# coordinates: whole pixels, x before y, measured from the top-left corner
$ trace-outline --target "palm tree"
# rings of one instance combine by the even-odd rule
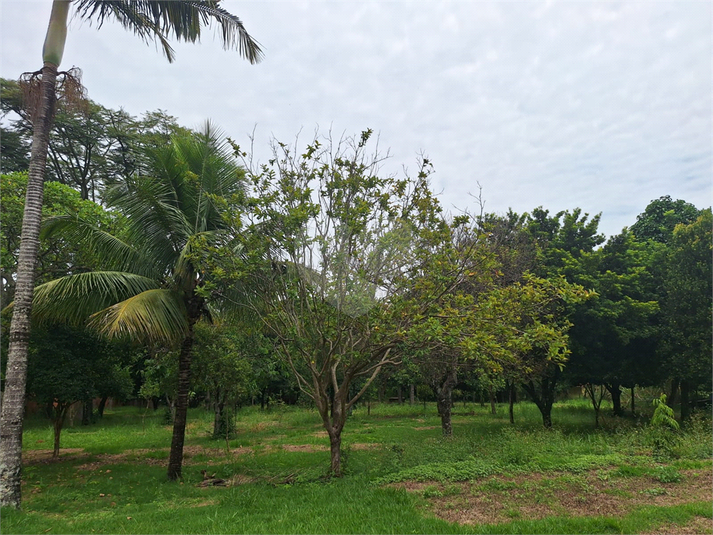
[[[240,193],[243,189],[242,172],[222,141],[220,134],[208,123],[202,133],[174,137],[171,144],[152,153],[153,175],[134,177],[108,191],[108,205],[123,213],[126,221],[120,238],[73,217],[59,217],[49,221],[45,230],[48,234],[59,233],[73,241],[81,241],[106,262],[103,270],[71,275],[37,286],[34,297],[33,318],[83,322],[89,315],[89,324],[108,337],[125,337],[148,344],[158,344],[179,347],[179,381],[172,441],[167,476],[173,480],[181,477],[181,472],[190,380],[191,351],[194,340],[194,324],[205,316],[210,317],[205,271],[200,267],[206,251],[230,238],[229,230],[214,200]]]
[[[37,255],[38,251],[44,176],[46,165],[49,134],[56,101],[56,82],[66,40],[68,15],[71,0],[54,0],[43,50],[43,66],[39,74],[39,95],[33,115],[33,139],[17,269],[16,289],[13,314],[9,334],[9,346],[0,424],[0,505],[19,508],[21,501],[21,450],[27,367],[27,357]],[[174,53],[168,41],[171,35],[180,41],[194,42],[200,38],[202,28],[214,21],[220,26],[221,37],[224,47],[237,49],[240,54],[252,63],[258,63],[263,55],[259,45],[246,31],[240,19],[221,8],[218,0],[175,0],[170,2],[141,0],[76,0],[78,18],[96,22],[100,27],[105,20],[114,19],[145,41],[153,40],[159,43],[168,60],[173,61]]]

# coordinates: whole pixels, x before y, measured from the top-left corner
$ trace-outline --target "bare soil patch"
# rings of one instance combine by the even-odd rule
[[[62,448],[57,458],[52,457],[53,449],[31,450],[22,451],[23,464],[27,465],[38,464],[46,464],[56,462],[61,462],[66,460],[78,458],[84,451],[82,448]]]
[[[281,446],[284,450],[292,452],[315,452],[326,451],[327,447],[323,445],[306,444],[298,445],[285,444]]]
[[[713,518],[697,517],[690,522],[684,525],[667,524],[654,531],[647,531],[646,535],[684,535],[713,534]]]
[[[711,486],[713,470],[682,470],[683,479],[677,483],[662,483],[650,477],[609,477],[605,471],[592,471],[581,474],[549,473],[536,473],[514,476],[494,476],[477,481],[451,484],[443,484],[432,482],[407,482],[394,485],[408,491],[424,493],[435,515],[445,520],[462,524],[496,524],[519,519],[539,519],[549,516],[614,516],[626,514],[634,507],[642,505],[668,506],[698,501],[713,501]],[[666,533],[711,533],[706,531],[700,531],[697,523],[694,531],[666,531]],[[713,520],[705,524],[713,527]]]
[[[413,429],[417,431],[424,430],[431,430],[440,428],[440,426],[424,426],[420,427],[414,427]]]

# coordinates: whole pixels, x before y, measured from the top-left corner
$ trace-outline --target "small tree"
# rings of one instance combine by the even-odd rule
[[[33,330],[28,373],[28,390],[38,402],[51,405],[54,434],[54,458],[59,455],[61,433],[69,407],[75,402],[93,398],[100,393],[99,386],[111,376],[116,383],[124,385],[125,390],[119,394],[127,394],[131,384],[126,380],[126,373],[116,366],[112,349],[106,341],[87,331],[57,324]]]

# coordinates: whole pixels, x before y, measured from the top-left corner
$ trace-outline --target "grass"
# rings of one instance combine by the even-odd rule
[[[495,415],[475,404],[454,407],[454,438],[443,439],[434,405],[372,405],[370,415],[363,406],[354,412],[343,434],[345,478],[327,479],[329,460],[328,443],[315,410],[282,406],[266,411],[246,407],[237,413],[237,436],[228,442],[211,439],[212,415],[197,409],[189,413],[183,483],[169,483],[164,476],[172,428],[163,423],[163,413],[127,407],[107,412],[98,425],[69,427],[62,435],[63,457],[51,463],[46,452],[52,445],[51,426],[40,418],[29,419],[24,436],[23,511],[2,510],[2,533],[635,533],[686,525],[711,515],[711,495],[701,497],[700,482],[710,478],[712,451],[710,419],[699,419],[682,434],[668,460],[653,457],[650,432],[638,421],[604,417],[601,429],[593,430],[593,412],[584,402],[557,403],[553,411],[554,429],[543,430],[538,410],[526,402],[516,405],[515,425],[508,424],[506,406]],[[574,514],[573,509],[599,499],[604,503],[632,503],[631,507],[602,514]],[[236,483],[228,488],[199,488],[201,468]],[[491,516],[472,517],[475,510],[491,510]]]

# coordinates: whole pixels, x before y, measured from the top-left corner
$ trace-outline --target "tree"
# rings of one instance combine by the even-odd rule
[[[51,405],[54,436],[53,457],[59,456],[61,434],[68,408],[75,402],[93,398],[103,393],[109,382],[115,383],[114,393],[121,396],[130,393],[131,384],[127,369],[117,366],[115,350],[110,344],[84,329],[72,328],[58,323],[41,328],[33,329],[33,335],[30,346],[30,354],[28,376],[28,391],[37,401]]]
[[[656,323],[659,306],[651,291],[652,277],[646,266],[648,250],[625,229],[621,234],[614,236],[599,250],[583,255],[580,272],[575,278],[580,283],[596,291],[596,296],[576,308],[572,315],[573,327],[570,333],[572,340],[572,353],[566,375],[572,384],[603,385],[610,393],[615,415],[621,415],[621,387],[649,386],[658,383],[660,366],[656,358]],[[598,404],[593,401],[593,405],[598,419]],[[590,389],[590,399],[594,390]]]
[[[661,347],[666,369],[669,375],[678,379],[681,386],[681,419],[685,421],[690,415],[690,394],[700,386],[709,394],[711,390],[711,359],[712,317],[711,313],[713,294],[712,281],[713,219],[710,208],[701,211],[699,217],[689,224],[679,224],[675,227],[666,257],[664,291],[661,301],[663,334]]]
[[[368,130],[356,138],[315,140],[302,151],[276,141],[272,160],[252,173],[254,196],[250,201],[249,224],[236,233],[242,237],[241,250],[258,258],[266,257],[266,263],[256,262],[253,276],[263,292],[247,304],[261,319],[270,335],[275,338],[303,393],[313,400],[330,439],[330,473],[341,476],[341,437],[349,412],[385,366],[398,363],[397,347],[415,323],[425,323],[428,310],[437,310],[439,299],[464,275],[461,268],[429,283],[432,292],[426,295],[411,291],[423,278],[424,262],[435,262],[433,253],[450,230],[427,184],[429,162],[423,161],[416,179],[379,176],[380,154],[367,154],[366,147],[372,133]],[[239,211],[234,218],[238,227],[244,224],[245,215]],[[228,266],[221,268],[226,274],[236,269]]]
[[[35,281],[34,270],[37,258],[43,196],[43,187],[51,125],[55,109],[58,69],[62,59],[66,37],[70,0],[54,0],[43,50],[43,68],[30,77],[29,85],[34,89],[36,103],[33,107],[33,136],[29,170],[29,179],[22,228],[14,309],[9,335],[10,343],[0,425],[0,504],[19,508],[21,501],[21,450],[30,321]],[[235,48],[252,63],[259,62],[263,51],[247,32],[239,19],[221,8],[218,0],[179,0],[171,2],[150,1],[136,2],[121,0],[112,3],[95,0],[77,0],[77,14],[79,18],[96,22],[100,26],[105,20],[114,19],[145,41],[156,40],[170,62],[175,54],[168,41],[171,34],[180,41],[194,42],[200,38],[202,27],[214,20],[220,25],[222,41],[225,47]],[[64,75],[66,85],[71,80],[71,76]]]
[[[251,378],[251,366],[246,354],[252,349],[247,345],[251,339],[249,329],[231,326],[215,321],[212,325],[202,322],[196,323],[195,370],[195,386],[207,391],[214,413],[213,438],[226,438],[232,433],[232,412],[230,408],[240,397],[248,394]]]
[[[0,278],[0,303],[7,306],[14,298],[18,256],[20,243],[20,233],[27,181],[27,173],[14,173],[2,176],[0,186]],[[42,238],[39,247],[36,271],[36,281],[42,283],[67,274],[89,270],[98,262],[89,250],[58,236]],[[46,184],[43,201],[42,214],[43,220],[53,216],[72,215],[91,222],[96,226],[110,231],[121,226],[117,219],[117,214],[108,213],[95,203],[82,200],[78,192],[65,185],[55,182]]]
[[[579,283],[583,268],[594,248],[604,242],[604,236],[598,233],[599,214],[591,219],[578,208],[571,211],[562,211],[551,217],[548,211],[540,207],[535,209],[526,217],[526,229],[538,246],[537,259],[533,273],[551,281],[564,277],[568,283]],[[537,405],[542,415],[545,427],[551,427],[551,410],[558,387],[561,383],[563,366],[548,359],[542,348],[537,348],[526,356],[527,367],[530,371],[522,386]],[[571,325],[571,316],[578,301],[561,300],[555,314],[557,325]]]
[[[694,205],[682,200],[674,200],[668,195],[651,201],[643,213],[637,216],[637,220],[630,229],[637,239],[641,241],[651,240],[661,243],[668,243],[677,224],[688,224],[696,220],[699,214],[698,210]]]
[[[225,240],[228,231],[220,209],[220,196],[238,194],[243,188],[242,173],[216,130],[208,123],[202,134],[175,137],[171,144],[153,153],[153,177],[138,176],[114,188],[108,196],[108,204],[126,215],[125,242],[75,218],[56,218],[48,227],[48,233],[61,233],[93,247],[111,270],[89,272],[58,279],[38,287],[35,298],[35,314],[39,317],[62,317],[80,322],[93,313],[90,324],[109,337],[124,336],[150,344],[160,344],[179,347],[176,411],[168,472],[169,479],[179,479],[181,471],[190,379],[191,351],[194,340],[194,325],[203,317],[209,317],[207,302],[212,297],[205,289],[206,273],[202,265],[204,253],[211,245]]]

